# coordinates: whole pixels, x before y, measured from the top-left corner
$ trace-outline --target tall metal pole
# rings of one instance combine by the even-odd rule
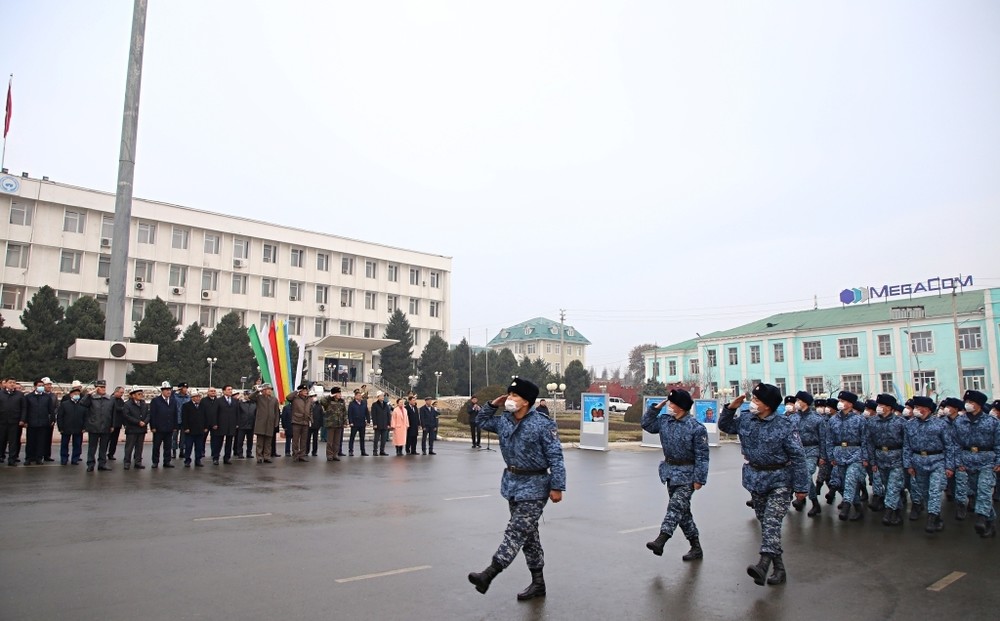
[[[129,248],[130,229],[141,78],[147,5],[147,0],[135,0],[134,6],[124,105],[112,243],[109,289],[106,318],[105,341],[120,341],[124,337],[126,277]],[[116,386],[124,383],[127,364],[120,361],[102,361],[101,375]]]
[[[565,357],[564,334],[565,309],[560,309],[560,374],[565,379]]]
[[[964,382],[960,343],[959,336],[959,325],[957,319],[957,295],[954,289],[952,291],[952,308],[955,342],[955,349],[958,378],[958,394],[962,394],[964,390],[963,382]]]

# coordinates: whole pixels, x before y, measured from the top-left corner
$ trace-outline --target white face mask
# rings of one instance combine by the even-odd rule
[[[845,406],[845,402],[841,401],[838,401],[837,406],[837,410],[839,411],[843,411],[846,409]]]
[[[882,415],[886,413],[886,409],[885,407],[880,405],[876,407],[876,413],[880,415]]]
[[[749,411],[753,414],[757,414],[759,413],[759,409],[758,405],[754,402],[750,401],[752,402],[749,405]]]
[[[784,407],[784,413],[790,413],[794,411],[794,407],[790,404],[786,404]]]
[[[505,410],[511,413],[515,412],[519,409],[516,401],[512,399],[507,399],[504,404]]]
[[[903,415],[906,416],[910,416],[912,413],[912,409],[908,407],[907,407],[903,409]]]
[[[965,403],[965,411],[971,413],[975,411],[975,409],[974,404],[969,403]]]

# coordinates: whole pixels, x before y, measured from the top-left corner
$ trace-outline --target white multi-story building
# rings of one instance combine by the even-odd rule
[[[245,325],[285,320],[291,337],[308,345],[310,379],[319,380],[339,369],[347,369],[352,380],[360,381],[377,366],[376,350],[387,344],[382,338],[389,315],[397,308],[407,315],[413,334],[416,357],[434,333],[446,339],[449,333],[451,258],[270,223],[141,199],[133,200],[127,276],[126,338],[142,317],[147,303],[158,296],[166,302],[182,327],[198,321],[209,333],[224,314],[235,310]],[[0,293],[0,313],[9,327],[21,328],[19,317],[27,301],[42,285],[52,286],[64,308],[83,295],[95,296],[103,308],[107,301],[115,198],[114,194],[26,177],[0,176],[0,235],[6,248]]]

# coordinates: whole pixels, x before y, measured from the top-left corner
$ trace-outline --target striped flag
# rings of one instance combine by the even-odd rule
[[[8,90],[6,100],[5,114],[3,138],[6,139],[9,129],[12,116],[12,77],[8,84]]]
[[[268,383],[272,383],[272,378],[266,353],[262,344],[260,338],[256,325],[251,325],[248,331],[248,335],[253,352],[259,368],[263,382]]]

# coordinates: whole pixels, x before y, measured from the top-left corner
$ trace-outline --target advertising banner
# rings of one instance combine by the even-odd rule
[[[581,393],[581,416],[580,439],[579,447],[583,449],[600,450],[608,450],[609,427],[608,404],[608,395],[604,393]]]
[[[691,414],[705,426],[708,434],[709,446],[718,446],[719,442],[718,418],[719,414],[719,405],[717,401],[705,399],[695,399]],[[641,446],[657,448],[661,447],[659,434],[650,434],[643,429]],[[668,398],[665,396],[645,396],[642,401],[643,405],[643,414],[651,405],[655,405]],[[659,415],[663,416],[666,410],[665,406]]]
[[[642,437],[641,446],[660,448],[661,444],[659,434],[652,434],[644,430],[642,432]],[[667,398],[665,395],[663,396],[644,396],[642,400],[643,407],[642,411],[644,415],[649,407],[658,404]],[[661,409],[661,415],[664,413]]]

